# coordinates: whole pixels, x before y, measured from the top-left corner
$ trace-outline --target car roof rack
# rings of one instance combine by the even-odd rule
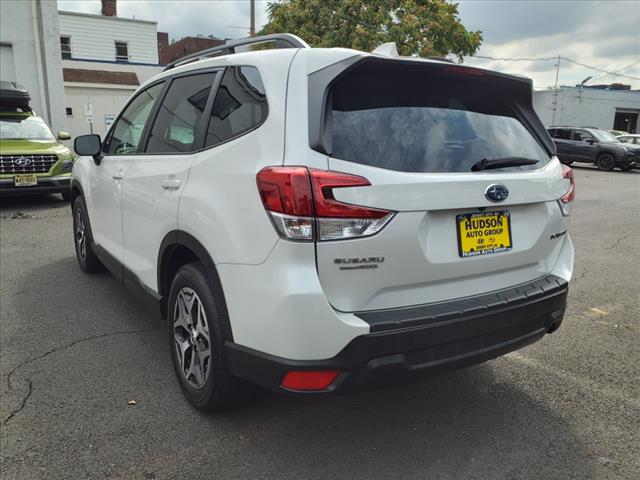
[[[277,48],[310,48],[310,46],[296,35],[284,33],[272,34],[243,38],[235,40],[228,40],[222,45],[210,48],[187,55],[171,62],[165,67],[164,71],[209,57],[213,57],[221,55],[234,54],[237,47],[257,44],[269,42],[276,42]]]

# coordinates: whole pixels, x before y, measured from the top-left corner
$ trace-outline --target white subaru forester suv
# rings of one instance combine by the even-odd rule
[[[200,410],[220,410],[248,398],[255,385],[299,395],[348,391],[419,372],[438,373],[485,361],[522,347],[557,329],[563,318],[573,263],[573,247],[567,232],[574,193],[572,171],[557,160],[553,142],[533,110],[531,80],[447,62],[341,49],[312,49],[294,35],[281,34],[236,41],[180,59],[138,89],[102,141],[98,135],[78,136],[71,188],[76,255],[85,273],[107,267],[124,285],[158,308],[168,325],[170,349],[177,377],[187,398]],[[286,48],[264,49],[270,43]]]

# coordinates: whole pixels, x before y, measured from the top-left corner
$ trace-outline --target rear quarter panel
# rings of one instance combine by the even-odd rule
[[[257,67],[264,85],[268,104],[268,117],[261,126],[241,136],[194,155],[186,187],[180,202],[178,218],[178,229],[187,232],[201,242],[216,264],[226,263],[237,264],[258,264],[264,261],[277,241],[278,237],[264,209],[257,189],[256,174],[266,166],[283,164],[285,135],[285,110],[289,66],[297,51],[292,49],[285,52],[262,52],[258,54],[238,54],[216,60],[215,66],[247,65]]]

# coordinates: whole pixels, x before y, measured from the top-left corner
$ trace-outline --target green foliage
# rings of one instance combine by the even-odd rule
[[[342,47],[371,51],[382,43],[395,42],[401,55],[440,56],[455,54],[462,61],[462,55],[472,55],[477,51],[482,40],[482,32],[468,32],[458,18],[458,5],[441,0],[285,0],[268,4],[269,21],[259,33],[263,34],[288,32],[298,35],[313,47]]]

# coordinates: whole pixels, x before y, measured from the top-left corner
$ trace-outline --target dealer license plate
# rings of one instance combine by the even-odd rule
[[[508,251],[512,249],[512,244],[510,226],[510,211],[506,211],[486,212],[462,214],[456,216],[459,255],[462,257],[470,257]]]
[[[14,185],[17,187],[35,186],[38,183],[36,174],[22,174],[14,176]]]

